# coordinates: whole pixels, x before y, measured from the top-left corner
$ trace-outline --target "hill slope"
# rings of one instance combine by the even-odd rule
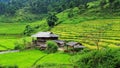
[[[108,15],[100,16],[96,14],[96,16],[92,16],[92,17],[88,15],[82,14],[84,15],[80,15],[75,12],[77,12],[77,8],[74,8],[73,11],[73,17],[70,18],[68,17],[70,10],[67,10],[57,15],[59,19],[59,23],[60,21],[61,23],[53,28],[52,29],[51,31],[59,35],[60,37],[60,39],[70,41],[77,41],[82,43],[88,47],[92,48],[96,48],[96,41],[94,40],[100,39],[99,43],[101,47],[102,45],[103,47],[108,45],[112,47],[118,47],[115,45],[119,45],[120,39],[119,40],[120,36],[119,34],[120,32],[119,28],[120,24],[119,25],[120,21],[120,17],[118,16],[110,15],[112,17],[108,17],[110,16]]]

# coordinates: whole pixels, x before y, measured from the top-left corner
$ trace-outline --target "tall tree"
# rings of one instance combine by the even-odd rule
[[[57,16],[54,14],[50,14],[48,18],[47,17],[47,22],[49,26],[50,27],[54,27],[56,23],[58,20]]]

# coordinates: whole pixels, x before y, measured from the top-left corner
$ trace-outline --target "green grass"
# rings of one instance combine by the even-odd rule
[[[35,61],[36,60],[40,57],[42,57],[44,54],[45,56],[45,54],[37,50],[27,50],[29,51],[24,51],[16,53],[14,53],[4,54],[0,55],[0,64],[3,65],[17,65],[21,68],[26,68],[30,66],[32,66],[32,65]]]
[[[38,64],[46,64],[44,63],[53,64],[70,64],[70,56],[66,54],[54,53],[56,54],[51,54],[47,55],[47,56],[37,63]]]
[[[33,29],[34,28],[37,26],[41,26],[40,27],[34,30],[33,34],[40,31],[45,31],[49,28],[48,27],[46,23],[46,20],[41,20],[43,21],[38,21],[31,23],[0,23],[1,27],[0,25],[0,50],[5,50],[14,49],[15,43],[23,43],[23,39],[25,38],[23,35],[23,33],[25,29],[26,25],[30,25]],[[30,42],[30,40],[32,39],[28,38],[25,40]]]
[[[4,48],[4,50],[5,50],[12,49],[14,48],[14,44],[16,41],[16,39],[0,39],[1,40],[0,43],[0,48],[1,46],[0,50],[3,50],[2,48]]]
[[[0,50],[10,50],[14,49],[16,43],[19,44],[24,44],[24,39],[26,42],[27,43],[32,41],[33,40],[29,37],[26,37],[22,38],[11,38],[13,39],[5,38],[2,39],[0,37],[1,42],[0,40]]]
[[[45,19],[42,20],[38,21],[37,21],[30,23],[29,22],[23,23],[0,23],[1,27],[0,25],[0,36],[3,35],[9,35],[7,36],[11,35],[15,36],[13,35],[18,35],[23,34],[23,33],[25,29],[26,25],[29,25],[34,28],[34,27],[39,26],[41,27],[37,29],[35,29],[35,32],[42,31],[40,30],[45,31],[49,28],[48,27]]]
[[[28,50],[16,53],[14,53],[4,54],[0,55],[0,65],[4,65],[2,66],[7,65],[8,66],[9,65],[13,66],[11,65],[15,66],[13,65],[18,65],[19,67],[20,68],[28,68],[32,66],[33,66],[33,65],[37,60],[43,56],[44,56],[41,60],[40,60],[34,65],[45,64],[45,63],[52,64],[50,63],[59,64],[70,64],[70,61],[69,60],[71,56],[70,56],[66,54],[57,53],[53,54],[46,54],[38,50],[33,50],[35,49],[31,50]],[[47,55],[45,56],[43,55]]]
[[[3,51],[4,50],[8,50],[6,48],[2,46],[2,48],[0,45],[0,50],[2,50]]]
[[[15,35],[19,34],[22,34],[25,28],[25,26],[28,24],[20,23],[0,23],[1,27],[0,25],[0,34],[17,34]]]

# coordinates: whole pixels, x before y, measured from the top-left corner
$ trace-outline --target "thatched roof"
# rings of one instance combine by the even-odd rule
[[[30,37],[58,37],[58,35],[56,35],[51,32],[39,32],[35,34]]]

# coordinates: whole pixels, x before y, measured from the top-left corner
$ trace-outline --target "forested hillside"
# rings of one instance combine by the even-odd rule
[[[68,8],[73,8],[71,7],[79,6],[81,4],[86,4],[88,2],[95,1],[93,0],[83,0],[85,1],[79,0],[1,0],[0,3],[1,1],[0,7],[1,5],[1,13],[0,11],[1,14],[5,14],[6,13],[10,15],[14,15],[15,14],[17,10],[24,9],[26,11],[28,11],[34,14],[39,14],[51,12],[56,12],[54,11],[59,12],[60,12]]]
[[[48,16],[49,13],[59,13],[65,10],[70,8],[79,7],[81,12],[84,13],[82,12],[87,12],[87,10],[89,10],[96,13],[105,11],[108,13],[108,11],[113,13],[114,12],[118,12],[120,7],[119,4],[120,6],[120,0],[0,0],[0,22],[26,22],[26,21],[29,22],[41,19],[47,16]],[[9,19],[10,18],[12,19]]]

